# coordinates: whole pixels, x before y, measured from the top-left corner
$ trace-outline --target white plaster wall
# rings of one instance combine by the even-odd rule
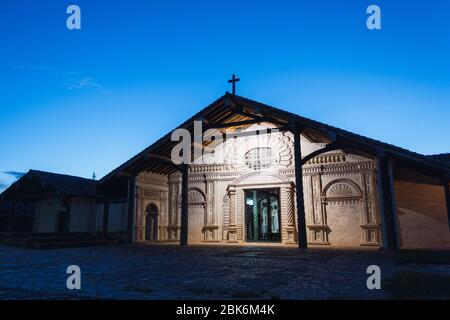
[[[70,226],[69,232],[89,232],[91,229],[91,221],[93,209],[93,205],[90,199],[82,198],[74,198],[71,203]]]
[[[38,221],[38,225],[37,232],[42,233],[51,233],[57,231],[57,227],[58,211],[65,211],[65,207],[62,204],[59,198],[53,199],[46,199],[39,201],[36,212],[36,216]]]
[[[126,220],[127,216],[126,211],[126,203],[111,203],[110,206],[109,211],[108,228],[108,232],[117,232],[126,231]]]
[[[102,232],[103,230],[103,220],[104,208],[104,204],[102,203],[98,204],[96,204],[95,225],[95,232]]]

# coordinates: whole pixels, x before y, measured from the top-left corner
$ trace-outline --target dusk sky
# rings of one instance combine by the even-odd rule
[[[90,177],[94,171],[99,179],[230,89],[227,81],[234,72],[242,79],[237,88],[237,94],[335,126],[424,154],[450,153],[450,1],[407,1],[323,0],[319,1],[203,0],[138,1],[62,0],[1,0],[0,8],[0,191],[15,180],[8,172],[20,173],[33,169]],[[368,30],[366,9],[371,3],[381,7],[382,30]],[[81,30],[68,30],[66,9],[71,3],[81,7]]]

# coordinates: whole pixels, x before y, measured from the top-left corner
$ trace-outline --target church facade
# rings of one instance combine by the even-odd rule
[[[226,94],[178,127],[193,132],[192,122],[199,120],[217,136],[232,137],[217,144],[202,140],[202,144],[222,159],[219,163],[204,164],[174,165],[170,155],[176,143],[168,134],[102,179],[96,191],[108,193],[107,184],[128,186],[121,191],[127,197],[129,227],[127,231],[130,242],[180,242],[184,244],[238,244],[267,243],[285,245],[310,245],[358,247],[363,246],[398,248],[411,248],[450,247],[449,216],[449,162],[433,157],[428,157],[341,130],[232,94]]]
[[[225,149],[225,164],[191,165],[189,171],[189,199],[188,242],[192,244],[264,242],[293,244],[297,242],[297,220],[295,206],[295,176],[293,138],[290,132],[235,138]],[[310,160],[303,166],[303,185],[308,238],[309,243],[314,244],[353,246],[365,245],[380,246],[380,218],[377,203],[377,193],[375,177],[375,162],[364,157],[333,151]],[[179,241],[181,217],[181,175],[177,173],[167,176],[142,171],[136,178],[137,182],[135,241],[140,242],[156,240],[161,241]],[[309,142],[306,138],[301,138],[302,148],[307,154],[324,146]],[[252,126],[242,132],[265,129]]]
[[[1,195],[6,201],[44,203],[51,196],[62,203],[55,212],[34,212],[34,221],[28,218],[30,229],[40,232],[35,223],[48,226],[45,230],[51,232],[75,230],[97,234],[122,234],[129,243],[178,243],[182,245],[233,245],[268,244],[286,246],[382,247],[393,250],[404,248],[450,248],[450,158],[448,154],[427,156],[371,139],[232,94],[227,93],[176,128],[187,134],[195,135],[195,121],[203,124],[202,139],[191,143],[182,153],[187,162],[177,163],[172,156],[180,141],[170,132],[98,181],[86,181],[66,176],[35,172],[16,182]],[[207,151],[221,161],[197,162],[196,145],[201,145],[200,157]],[[75,207],[71,204],[81,196],[86,205]],[[78,215],[83,217],[83,229],[76,224]]]

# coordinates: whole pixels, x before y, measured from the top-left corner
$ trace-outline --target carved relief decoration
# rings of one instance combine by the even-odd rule
[[[253,150],[261,149],[270,150],[272,155],[276,155],[277,159],[269,169],[288,167],[293,164],[293,149],[292,151],[293,140],[292,135],[288,132],[279,132],[275,133],[254,135],[241,138],[239,142],[232,139],[224,144],[225,154],[225,162],[228,167],[245,172],[254,171],[246,165],[246,155]]]

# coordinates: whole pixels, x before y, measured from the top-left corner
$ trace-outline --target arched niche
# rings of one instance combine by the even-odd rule
[[[188,213],[188,243],[199,243],[205,240],[204,232],[207,222],[207,204],[206,197],[204,193],[201,189],[193,187],[195,188],[189,188],[188,193],[188,206],[189,204]],[[180,195],[179,200],[181,206],[181,197]]]
[[[146,206],[145,213],[145,240],[148,241],[157,241],[158,239],[159,210],[157,205],[155,203],[151,202]]]
[[[362,198],[362,192],[360,187],[354,182],[348,179],[338,179],[332,181],[324,188],[322,192],[322,196],[324,200],[356,200]]]

